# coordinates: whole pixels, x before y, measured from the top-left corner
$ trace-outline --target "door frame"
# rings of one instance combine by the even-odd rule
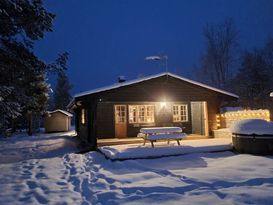
[[[202,102],[203,106],[203,113],[204,117],[203,115],[204,123],[204,132],[205,136],[209,136],[209,132],[208,117],[208,106],[207,101],[204,101]]]
[[[192,128],[193,126],[193,121],[192,117],[194,114],[192,108],[192,104],[195,103],[200,103],[202,112],[200,118],[201,116],[201,125],[200,123],[202,135],[207,136],[209,136],[209,132],[208,119],[208,113],[207,102],[205,101],[192,101],[190,102],[191,110],[191,118]]]

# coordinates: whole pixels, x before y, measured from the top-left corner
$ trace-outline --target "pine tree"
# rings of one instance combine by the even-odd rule
[[[248,108],[255,109],[268,108],[270,101],[269,95],[271,88],[271,78],[268,71],[268,67],[260,51],[247,52],[244,56],[241,67],[236,77],[233,81],[234,86],[234,90],[240,97],[240,103],[243,107]]]
[[[58,75],[57,80],[57,84],[54,90],[54,109],[61,109],[66,110],[66,108],[71,99],[70,91],[72,87],[67,76],[65,72],[59,72]]]
[[[51,64],[47,64],[36,56],[33,51],[35,41],[42,39],[45,32],[51,32],[55,15],[45,10],[42,0],[20,1],[12,1],[2,0],[0,3],[0,74],[0,133],[7,128],[16,128],[16,123],[19,123],[20,119],[27,117],[30,119],[33,113],[43,113],[46,107],[50,87],[46,81],[47,72],[62,69],[61,62],[57,59],[56,63]],[[29,133],[31,135],[31,129]]]

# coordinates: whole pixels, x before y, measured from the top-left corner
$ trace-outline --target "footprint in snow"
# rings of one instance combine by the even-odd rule
[[[27,181],[27,184],[30,189],[34,189],[38,187],[38,186],[35,182],[31,181]]]
[[[23,173],[21,174],[27,176],[25,175],[29,176],[33,174],[28,170],[24,170],[21,172]]]
[[[46,175],[43,173],[39,173],[35,175],[35,178],[40,179],[48,179],[47,175]]]
[[[56,182],[57,185],[62,186],[66,186],[68,184],[65,182]]]
[[[26,169],[32,169],[35,168],[31,165],[25,165],[21,168]]]
[[[43,169],[46,167],[42,165],[40,165],[36,168]]]
[[[102,174],[98,174],[97,177],[105,180],[107,183],[112,184],[116,181],[115,180],[111,178],[107,177],[106,176]]]

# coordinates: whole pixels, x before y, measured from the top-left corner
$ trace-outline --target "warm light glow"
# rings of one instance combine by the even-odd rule
[[[220,126],[224,126],[229,127],[235,122],[239,120],[246,119],[263,119],[269,121],[270,121],[270,112],[267,110],[243,110],[239,111],[234,111],[226,112],[222,114],[218,114],[216,117],[216,122],[218,127],[219,125],[217,124],[220,124]],[[222,117],[223,115],[224,117],[224,118]]]
[[[81,112],[81,123],[84,124],[85,124],[85,109],[82,109]]]
[[[221,122],[220,119],[220,114],[218,114],[216,115],[217,129],[220,128],[221,124],[219,123]]]
[[[166,107],[166,102],[161,102],[160,104],[161,108]]]

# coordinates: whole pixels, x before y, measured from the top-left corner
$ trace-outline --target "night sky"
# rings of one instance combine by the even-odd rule
[[[57,15],[54,25],[54,32],[46,34],[45,38],[36,44],[35,52],[44,60],[51,62],[56,58],[57,54],[67,50],[70,54],[68,75],[73,85],[73,94],[83,91],[115,83],[119,75],[124,75],[128,79],[135,79],[139,74],[146,75],[153,74],[165,71],[159,62],[143,60],[147,56],[163,53],[169,56],[169,71],[182,75],[189,78],[194,78],[194,65],[198,64],[205,45],[203,34],[203,28],[206,23],[219,23],[228,17],[233,19],[239,31],[239,37],[240,51],[262,46],[267,38],[273,35],[273,0],[201,0],[184,1],[180,0],[98,0],[47,0],[45,5],[47,9]]]

